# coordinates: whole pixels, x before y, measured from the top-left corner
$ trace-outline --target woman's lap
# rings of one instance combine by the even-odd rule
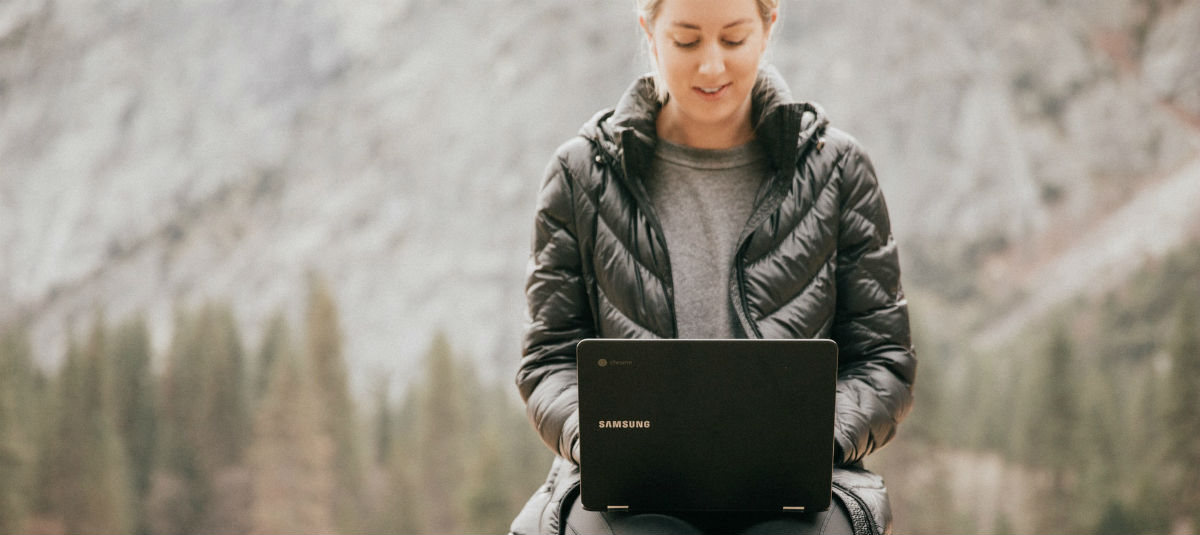
[[[820,535],[849,534],[853,532],[849,516],[835,499],[828,511],[809,513],[695,513],[665,514],[586,511],[577,498],[572,505],[566,521],[566,533],[570,535],[603,535],[696,534],[714,533],[751,535],[758,534]]]

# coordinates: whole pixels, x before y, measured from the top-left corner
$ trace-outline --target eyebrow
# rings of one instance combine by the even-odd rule
[[[690,23],[678,21],[674,21],[671,25],[694,30],[698,30],[702,29],[698,25]],[[754,22],[749,18],[744,18],[728,23],[721,28],[725,29],[750,22]]]

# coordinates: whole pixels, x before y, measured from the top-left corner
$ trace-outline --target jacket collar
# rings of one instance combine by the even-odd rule
[[[829,123],[823,111],[817,104],[809,102],[794,102],[789,89],[776,69],[769,65],[759,70],[751,98],[752,125],[759,140],[777,168],[785,168],[795,164],[805,145],[819,137]],[[662,105],[657,101],[653,76],[648,74],[634,81],[621,98],[615,108],[599,113],[581,129],[580,134],[590,139],[600,148],[624,164],[627,176],[639,176],[644,169],[656,143],[656,119]]]

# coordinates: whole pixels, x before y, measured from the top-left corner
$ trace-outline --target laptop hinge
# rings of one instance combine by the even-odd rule
[[[629,510],[629,506],[625,505],[619,505],[621,506],[613,505],[609,505],[611,506],[607,506],[607,510],[610,511],[627,511]]]
[[[786,512],[804,512],[806,508],[803,506],[785,506],[781,509]]]

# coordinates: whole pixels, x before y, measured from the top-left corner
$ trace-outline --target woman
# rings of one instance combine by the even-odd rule
[[[514,533],[650,532],[703,532],[880,533],[889,531],[891,515],[882,479],[862,468],[861,459],[888,441],[911,405],[916,363],[910,341],[906,304],[900,285],[897,254],[884,201],[867,156],[851,137],[829,126],[819,106],[794,101],[776,71],[760,64],[778,13],[778,0],[638,0],[639,16],[656,72],[635,82],[613,110],[600,112],[556,152],[541,186],[526,290],[529,316],[517,383],[536,429],[557,456],[545,484],[532,497],[511,526]],[[575,344],[587,338],[833,338],[840,347],[835,428],[834,504],[827,512],[798,515],[704,514],[670,515],[589,512],[578,504],[580,444],[577,405]]]

